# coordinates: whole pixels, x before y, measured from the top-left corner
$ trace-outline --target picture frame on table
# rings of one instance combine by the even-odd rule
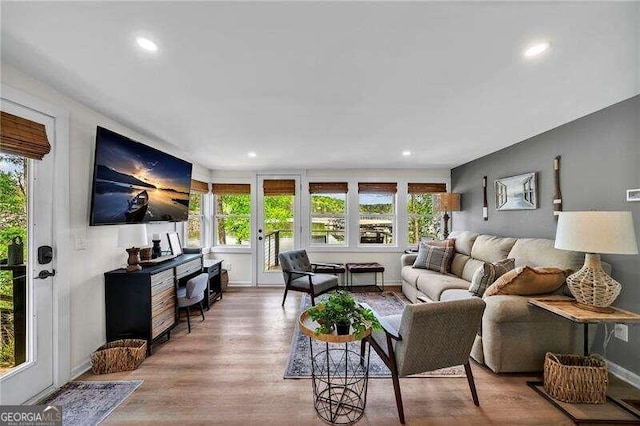
[[[172,255],[177,256],[182,254],[183,253],[182,248],[180,241],[179,236],[177,232],[173,232],[171,233],[167,233],[169,244],[172,254]]]

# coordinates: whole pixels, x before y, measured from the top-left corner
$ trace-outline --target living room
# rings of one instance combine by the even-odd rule
[[[599,230],[620,224],[628,244],[637,244],[640,233],[640,2],[343,2],[2,2],[1,70],[3,125],[5,112],[42,125],[49,151],[10,168],[3,134],[1,172],[29,185],[22,214],[25,239],[16,240],[3,216],[0,258],[10,258],[10,246],[22,245],[27,270],[25,303],[35,319],[24,319],[22,364],[0,365],[0,405],[39,404],[71,382],[135,382],[114,405],[101,407],[91,419],[74,418],[78,424],[142,422],[323,424],[315,406],[311,374],[289,372],[291,358],[310,365],[308,351],[294,356],[293,341],[308,343],[298,328],[299,315],[311,304],[311,295],[290,290],[283,301],[286,279],[277,255],[293,249],[305,250],[310,261],[345,266],[336,283],[376,309],[399,303],[400,308],[443,299],[410,283],[418,247],[421,239],[456,239],[456,259],[446,272],[460,280],[441,291],[466,290],[478,266],[455,266],[462,256],[494,262],[474,255],[486,235],[505,238],[498,260],[506,259],[526,238],[548,241],[517,258],[515,267],[555,267],[563,244],[557,212],[631,212],[631,229],[625,215],[610,215]],[[587,352],[605,356],[611,395],[640,401],[640,329],[632,320],[594,321],[589,328],[529,303],[530,293],[520,297],[527,315],[543,318],[544,325],[519,319],[492,321],[501,295],[484,297],[486,308],[470,361],[480,406],[474,405],[464,369],[399,379],[406,422],[420,424],[573,424],[572,419],[526,382],[543,380],[544,352],[583,354],[583,329],[587,329]],[[129,247],[149,247],[158,239],[163,252],[171,249],[167,234],[177,235],[186,253],[196,248],[204,269],[219,267],[216,284],[229,281],[205,312],[180,313],[165,334],[147,341],[151,353],[136,370],[100,375],[92,373],[91,355],[109,339],[108,274],[127,266]],[[186,220],[144,220],[145,245],[122,245],[118,238],[133,238],[137,225],[97,226],[95,203],[99,127],[191,165],[192,190]],[[592,249],[573,248],[572,271],[582,268],[586,252],[601,253],[605,272],[622,285],[612,307],[640,314],[640,265],[638,254]],[[361,423],[396,424],[399,418],[391,372],[378,374],[372,362]],[[498,189],[510,178],[524,176],[535,184],[524,208],[502,208]],[[507,368],[517,352],[522,360],[532,355],[532,367]],[[347,270],[345,265],[361,263],[385,272]],[[529,328],[502,329],[502,323],[534,324]],[[12,286],[3,283],[0,296],[11,298]],[[444,194],[460,194],[447,207]],[[622,243],[611,234],[599,241]],[[55,275],[37,279],[42,270]],[[47,364],[44,373],[31,367]]]

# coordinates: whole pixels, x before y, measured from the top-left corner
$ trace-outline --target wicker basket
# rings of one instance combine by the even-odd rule
[[[94,374],[105,374],[117,372],[135,370],[142,362],[146,358],[147,342],[141,339],[124,339],[109,342],[99,348],[91,354],[92,370]]]
[[[544,368],[544,387],[546,392],[555,399],[565,402],[572,403],[602,404],[606,402],[606,394],[608,383],[608,371],[606,361],[599,355],[582,356],[553,354],[548,352],[545,357]]]
[[[222,269],[221,274],[221,289],[222,291],[226,290],[229,280],[228,272],[226,269]]]

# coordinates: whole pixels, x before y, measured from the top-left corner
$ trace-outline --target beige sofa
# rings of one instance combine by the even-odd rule
[[[505,295],[497,295],[484,298],[486,306],[481,329],[473,347],[472,356],[475,360],[487,366],[496,373],[521,372],[542,371],[545,353],[549,351],[557,353],[580,353],[582,346],[582,330],[578,325],[538,308],[528,304],[528,297]],[[494,262],[507,258],[514,258],[516,267],[527,265],[535,267],[553,267],[578,270],[583,262],[583,256],[579,253],[555,249],[553,240],[524,238],[504,238],[465,231],[451,233],[449,238],[455,238],[455,252],[450,274],[442,274],[429,270],[412,268],[417,254],[406,254],[402,256],[402,292],[412,303],[453,300],[476,297],[468,291],[473,274],[484,262]],[[563,297],[558,294],[551,297]]]

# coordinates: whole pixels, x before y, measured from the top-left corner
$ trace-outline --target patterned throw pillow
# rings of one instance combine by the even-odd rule
[[[455,239],[452,238],[448,239],[440,240],[436,240],[426,237],[422,237],[420,241],[420,244],[424,244],[429,246],[440,247],[454,247],[455,245]]]
[[[454,247],[435,247],[421,243],[417,257],[413,265],[414,268],[427,269],[433,270],[442,273],[446,273],[449,271],[451,262],[455,251]]]
[[[494,282],[485,292],[485,296],[500,295],[519,295],[524,296],[550,293],[559,289],[564,283],[570,271],[550,267],[546,268],[534,268],[527,266],[523,266],[508,272]]]
[[[478,268],[473,275],[469,291],[479,297],[483,296],[487,288],[495,282],[495,280],[507,272],[514,269],[515,265],[515,259],[505,259],[494,263],[485,262],[484,265]]]

